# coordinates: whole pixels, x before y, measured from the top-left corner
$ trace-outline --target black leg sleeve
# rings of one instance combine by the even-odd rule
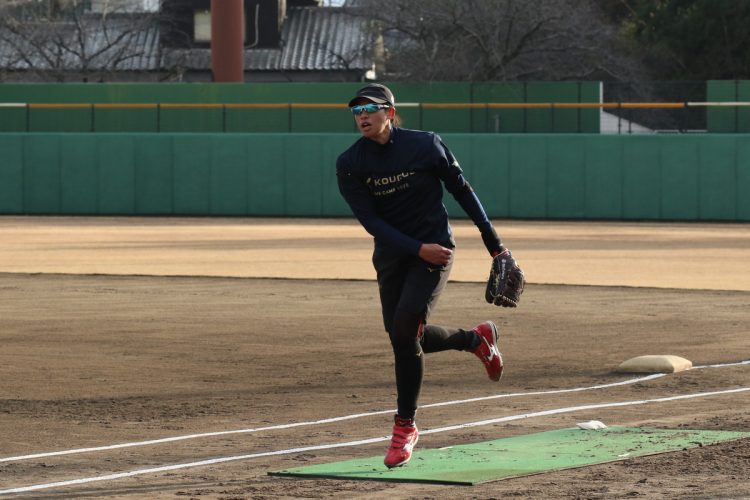
[[[424,372],[424,357],[419,338],[422,325],[419,316],[398,309],[394,317],[393,328],[390,337],[395,359],[395,372],[396,378],[398,415],[403,418],[414,418],[418,403]]]
[[[430,353],[448,350],[471,350],[475,335],[472,331],[455,328],[451,328],[435,325],[426,325],[423,330],[422,341],[422,348],[425,353]]]

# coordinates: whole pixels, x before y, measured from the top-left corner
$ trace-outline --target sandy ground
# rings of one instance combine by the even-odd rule
[[[750,498],[750,443],[749,439],[653,456],[466,487],[270,477],[267,471],[385,453],[386,442],[321,450],[321,446],[388,435],[394,399],[392,355],[380,323],[376,284],[372,280],[369,238],[354,222],[334,220],[72,218],[0,217],[0,499],[4,490],[41,485],[45,488],[6,497],[37,498],[607,498]],[[621,361],[640,354],[672,354],[689,358],[697,367],[750,360],[750,224],[599,224],[502,221],[495,223],[528,274],[530,283],[518,310],[499,309],[482,302],[487,260],[474,229],[462,221],[455,226],[459,247],[453,276],[432,321],[466,328],[489,318],[500,325],[506,372],[499,384],[488,381],[480,363],[469,353],[451,352],[429,355],[418,425],[424,430],[482,420],[587,405],[716,393],[685,399],[568,412],[425,435],[419,447],[431,448],[563,428],[592,418],[614,425],[750,431],[750,391],[725,392],[750,387],[749,364],[696,369],[647,381],[584,391],[528,394],[608,384],[633,378],[613,371]],[[51,452],[163,439],[180,438],[165,442],[56,455]],[[133,476],[47,487],[50,483],[83,480],[120,473]],[[327,423],[315,421],[354,414],[361,417]],[[192,465],[177,470],[146,471],[175,464]],[[194,463],[207,459],[228,459],[203,466]]]
[[[0,272],[19,273],[38,273],[299,278],[318,279],[375,279],[371,264],[371,237],[353,220],[273,219],[87,218],[0,217]],[[585,223],[579,222],[496,221],[497,230],[521,263],[531,282],[539,284],[564,284],[750,291],[750,224]],[[472,223],[457,220],[453,225],[458,248],[452,276],[453,281],[483,281],[488,273],[487,254]]]

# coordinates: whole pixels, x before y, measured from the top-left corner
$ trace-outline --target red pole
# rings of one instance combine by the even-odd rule
[[[212,69],[215,82],[244,82],[244,9],[243,0],[211,0],[211,47]]]

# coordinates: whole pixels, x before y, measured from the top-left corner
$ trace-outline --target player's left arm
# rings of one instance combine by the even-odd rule
[[[485,292],[485,299],[488,303],[504,307],[517,307],[525,286],[525,275],[508,248],[504,247],[475,192],[463,175],[462,170],[457,161],[445,144],[436,136],[438,156],[438,168],[439,174],[447,189],[471,218],[480,231],[484,243],[488,251],[493,257],[490,273]]]

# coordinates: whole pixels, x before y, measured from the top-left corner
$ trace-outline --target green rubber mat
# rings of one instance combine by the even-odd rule
[[[484,442],[437,449],[417,449],[407,465],[389,470],[383,464],[383,455],[368,458],[294,468],[268,473],[277,476],[323,477],[328,478],[469,485],[521,476],[577,467],[678,450],[750,437],[750,432],[738,432],[611,427],[601,430],[563,429]]]

